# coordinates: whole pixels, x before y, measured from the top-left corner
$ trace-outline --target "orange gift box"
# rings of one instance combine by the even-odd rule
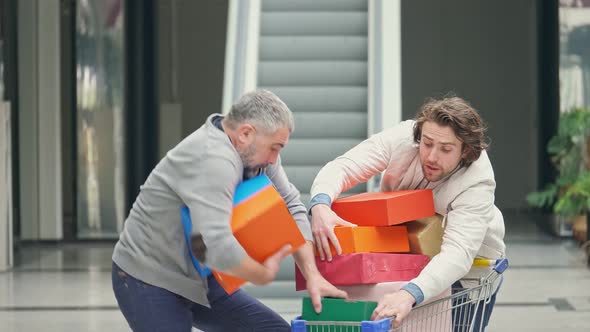
[[[365,253],[372,252],[376,253],[399,252],[397,253],[409,252],[410,248],[406,226],[361,226],[357,227],[335,227],[334,230],[342,249],[342,254],[361,253]],[[330,243],[332,254],[336,255],[335,249]],[[318,255],[316,250],[316,257]]]
[[[406,190],[391,192],[364,193],[347,197],[334,201],[332,205],[333,211],[340,217],[345,220],[360,226],[381,226],[394,225],[431,216],[435,214],[432,190],[428,189],[421,190]]]
[[[233,234],[251,258],[261,263],[265,261],[268,257],[277,252],[285,245],[290,244],[293,252],[301,246],[305,244],[305,240],[284,201],[267,176],[263,175],[244,182],[236,189],[231,224]],[[240,278],[221,272],[213,271],[214,276],[227,293],[231,294],[241,287],[246,281]]]

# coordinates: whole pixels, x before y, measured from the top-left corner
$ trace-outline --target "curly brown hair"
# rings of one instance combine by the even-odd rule
[[[447,126],[451,127],[456,136],[462,143],[462,151],[464,154],[462,161],[464,166],[468,166],[480,157],[481,151],[487,149],[489,140],[485,133],[487,128],[483,120],[476,110],[466,101],[460,97],[452,96],[439,99],[429,99],[421,108],[416,116],[413,134],[415,143],[419,143],[421,138],[423,124],[427,121],[433,122],[441,126]]]

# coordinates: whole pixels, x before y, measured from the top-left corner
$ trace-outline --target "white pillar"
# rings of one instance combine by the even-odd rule
[[[13,223],[12,212],[12,176],[11,167],[12,163],[11,144],[11,132],[10,103],[0,101],[0,272],[11,268],[13,264],[13,254],[12,227]]]
[[[60,0],[22,0],[18,2],[19,106],[19,143],[20,187],[21,239],[41,239],[55,240],[63,237],[61,138],[61,101],[60,90],[61,86],[60,69]]]
[[[368,132],[369,136],[379,132],[396,124],[402,120],[401,58],[401,0],[369,0],[368,25],[369,23],[368,52]],[[374,191],[379,189],[380,176],[375,176],[367,183],[369,191]]]
[[[257,88],[258,52],[259,46],[260,24],[261,0],[229,0],[226,46],[224,77],[224,86],[222,108],[221,113],[227,114],[231,106],[243,93],[252,91]]]
[[[401,55],[401,2],[397,0],[370,0],[369,4],[368,73],[368,131],[369,135],[375,134],[400,122],[402,118]]]

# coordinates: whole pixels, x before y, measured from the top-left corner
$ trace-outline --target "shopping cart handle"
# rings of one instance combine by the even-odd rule
[[[497,259],[498,260],[493,259],[477,258],[475,258],[473,262],[473,266],[480,267],[492,267],[498,274],[502,274],[508,267],[509,263],[507,258]]]
[[[501,274],[509,267],[509,262],[507,258],[504,258],[496,260],[496,263],[493,269],[498,273]]]
[[[352,331],[375,332],[381,332],[390,331],[393,327],[393,321],[391,318],[387,318],[376,321],[363,321],[359,322],[339,321],[310,321],[302,320],[300,316],[291,321],[291,332],[325,331]]]

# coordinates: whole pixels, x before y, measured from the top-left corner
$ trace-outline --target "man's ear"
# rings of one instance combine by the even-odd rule
[[[256,135],[256,131],[254,127],[250,124],[246,123],[240,125],[237,129],[238,136],[238,140],[240,144],[247,145],[251,144],[253,142]]]
[[[461,157],[462,162],[466,162],[465,161],[471,153],[471,149],[469,147],[465,146],[463,149],[461,156]]]

